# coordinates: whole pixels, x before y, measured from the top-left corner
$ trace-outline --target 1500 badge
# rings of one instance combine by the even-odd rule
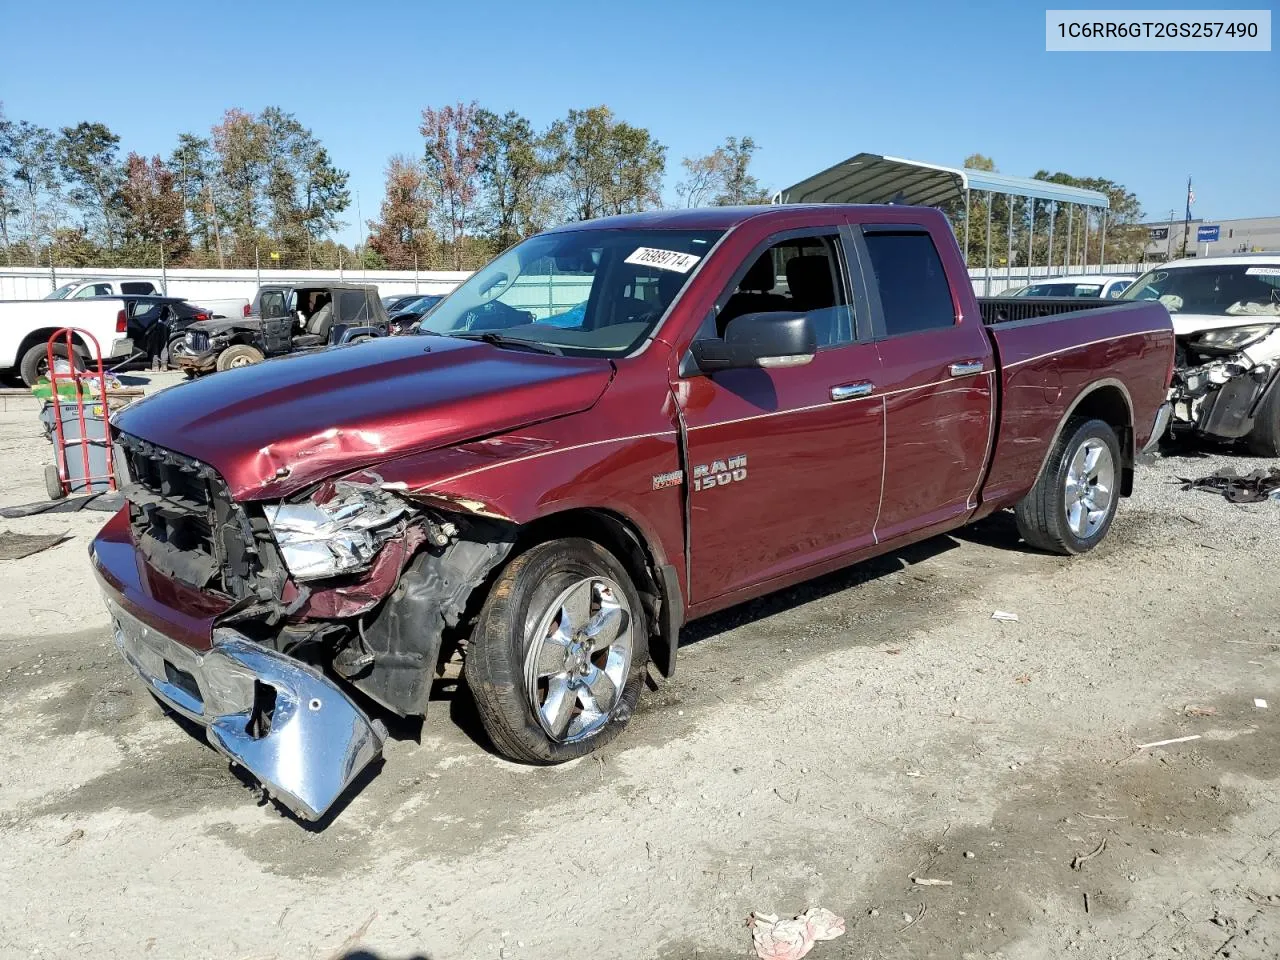
[[[708,464],[695,465],[693,469],[693,487],[694,491],[709,490],[735,482],[745,480],[747,476],[747,455],[736,455],[724,460],[715,460]]]

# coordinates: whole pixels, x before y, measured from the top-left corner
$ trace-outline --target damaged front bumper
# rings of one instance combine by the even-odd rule
[[[304,820],[319,820],[364,768],[380,755],[387,731],[380,722],[372,720],[317,669],[255,643],[235,631],[223,628],[214,629],[212,649],[199,652],[150,628],[108,597],[116,644],[126,660],[160,700],[181,715],[205,727],[209,743],[260,781],[267,793]]]

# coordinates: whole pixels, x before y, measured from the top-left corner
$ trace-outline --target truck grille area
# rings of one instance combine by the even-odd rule
[[[210,338],[208,333],[201,331],[188,331],[185,337],[186,346],[192,353],[201,353],[209,349],[210,343]]]
[[[255,520],[231,497],[224,481],[214,469],[196,460],[121,432],[115,437],[131,479],[125,491],[134,543],[152,569],[197,589],[207,590],[238,600],[278,601],[285,582],[284,571],[264,519]]]

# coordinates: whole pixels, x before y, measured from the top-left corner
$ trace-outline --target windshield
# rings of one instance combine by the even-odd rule
[[[79,283],[69,283],[57,288],[43,299],[55,300],[66,299]]]
[[[569,354],[627,353],[648,336],[699,264],[722,234],[717,231],[586,229],[538,235],[508,250],[461,285],[426,316],[420,332],[448,335],[500,332],[503,337],[548,345]]]
[[[1170,312],[1218,316],[1280,316],[1280,265],[1207,264],[1168,268],[1157,268],[1139,278],[1123,295],[1123,300],[1159,300]]]
[[[1096,298],[1100,296],[1102,288],[1101,284],[1089,283],[1062,282],[1058,283],[1038,283],[1027,286],[1017,291],[1011,296],[1024,297],[1039,297]]]

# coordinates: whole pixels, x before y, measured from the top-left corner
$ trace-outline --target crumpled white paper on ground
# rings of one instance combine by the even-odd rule
[[[808,954],[816,941],[835,939],[845,933],[845,920],[825,908],[811,908],[792,919],[779,920],[777,916],[753,911],[747,922],[752,931],[753,941],[757,955],[762,960],[799,960]]]

